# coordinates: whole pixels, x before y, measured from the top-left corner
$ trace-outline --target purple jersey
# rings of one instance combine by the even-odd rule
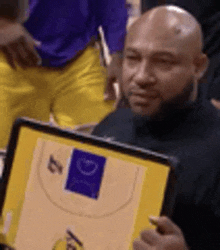
[[[105,37],[111,53],[121,50],[123,48],[125,33],[126,35],[127,11],[125,5],[126,0],[54,0],[29,0],[29,18],[24,25],[36,40],[39,40],[42,44],[38,51],[43,60],[43,66],[55,67],[64,65],[75,56],[78,51],[84,49],[85,47],[93,36],[97,36],[99,26],[102,26],[105,34]]]

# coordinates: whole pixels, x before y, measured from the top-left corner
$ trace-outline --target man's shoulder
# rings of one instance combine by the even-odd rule
[[[130,129],[132,125],[132,118],[133,116],[131,110],[128,108],[121,108],[111,113],[106,117],[97,125],[93,131],[93,135],[99,136],[102,137],[110,137],[115,136],[117,137],[121,132],[126,130],[129,126]]]
[[[207,123],[213,124],[212,128],[217,131],[220,132],[220,110],[216,109],[210,102],[206,102],[204,106],[205,106],[204,110],[206,111],[204,112],[200,112],[203,114],[200,117],[201,119],[206,120]]]
[[[200,132],[201,132],[202,137],[206,138],[206,142],[207,141],[211,138],[212,138],[213,144],[215,140],[220,146],[220,110],[217,110],[210,102],[206,102],[204,106],[203,106],[199,115],[199,117],[198,123],[200,120],[200,125],[198,125],[202,128]]]

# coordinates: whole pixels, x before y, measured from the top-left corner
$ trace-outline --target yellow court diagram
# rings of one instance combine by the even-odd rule
[[[125,250],[132,249],[132,241],[138,237],[141,230],[154,227],[148,221],[149,215],[160,216],[170,169],[168,165],[149,159],[142,159],[119,151],[104,147],[85,143],[75,140],[40,132],[24,126],[20,131],[20,135],[17,144],[10,175],[3,210],[3,215],[12,211],[12,224],[7,237],[7,242],[18,250],[24,250],[28,249],[37,250],[41,249],[48,250],[80,249],[93,250]],[[31,141],[31,137],[36,138]],[[26,151],[28,155],[24,156]],[[29,138],[29,146],[27,138]]]

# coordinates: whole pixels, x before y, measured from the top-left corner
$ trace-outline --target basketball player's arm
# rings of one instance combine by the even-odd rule
[[[24,68],[41,64],[41,60],[34,46],[39,46],[39,42],[34,40],[27,30],[23,27],[22,23],[27,19],[28,0],[0,0],[0,49],[4,54],[8,63],[12,68],[16,69],[16,65]]]

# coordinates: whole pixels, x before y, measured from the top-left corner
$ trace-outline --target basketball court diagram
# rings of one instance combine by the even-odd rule
[[[146,169],[141,166],[115,158],[102,156],[97,153],[87,151],[51,141],[46,141],[39,139],[35,150],[29,179],[27,185],[26,193],[15,242],[17,250],[30,249],[34,250],[45,249],[52,250],[55,243],[61,239],[69,227],[75,228],[71,232],[79,237],[83,243],[83,249],[90,250],[98,249],[103,250],[128,250],[130,243],[130,239],[132,235],[138,203],[140,198],[141,188]],[[45,239],[40,240],[43,234]],[[79,245],[76,249],[81,249]]]

